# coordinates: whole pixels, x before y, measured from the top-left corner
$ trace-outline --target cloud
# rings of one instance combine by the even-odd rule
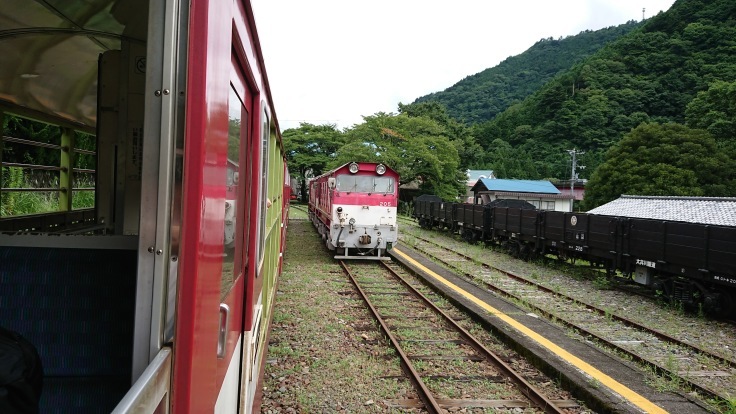
[[[459,0],[453,1],[423,0],[252,0],[255,17],[281,130],[299,126],[300,121],[315,124],[332,123],[343,129],[362,122],[362,117],[379,112],[397,112],[398,102],[409,103],[421,96],[446,89],[466,77],[496,65],[508,57],[520,54],[541,38],[557,38],[641,19],[641,7],[647,7],[647,17],[669,8],[674,0],[568,0],[561,2],[534,0],[499,1],[495,0]]]

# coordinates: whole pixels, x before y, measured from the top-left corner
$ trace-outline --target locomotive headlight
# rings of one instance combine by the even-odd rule
[[[385,165],[381,164],[379,164],[376,166],[376,170],[377,174],[382,175],[386,172],[386,168]]]
[[[359,168],[358,164],[354,162],[349,165],[349,171],[354,174],[358,172]]]
[[[350,218],[349,223],[351,226],[355,225],[356,220],[354,219],[356,218]]]

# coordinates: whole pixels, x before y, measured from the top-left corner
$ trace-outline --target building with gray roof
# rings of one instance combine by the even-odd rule
[[[736,198],[732,197],[723,198],[705,197],[646,196],[622,195],[620,198],[591,210],[587,212],[593,214],[641,218],[729,226],[736,226]]]

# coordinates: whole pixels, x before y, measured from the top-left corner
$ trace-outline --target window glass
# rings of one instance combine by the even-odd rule
[[[262,113],[261,136],[261,152],[260,156],[261,170],[261,186],[260,195],[261,205],[259,223],[259,243],[258,248],[259,268],[264,256],[264,246],[266,237],[265,233],[267,213],[267,209],[271,202],[268,198],[268,169],[269,133],[270,135],[269,127],[270,123],[265,108]]]
[[[385,177],[358,175],[350,175],[344,174],[337,176],[336,185],[338,191],[365,193],[394,193],[394,181],[393,177]]]
[[[221,279],[221,302],[230,290],[239,273],[235,267],[235,254],[240,250],[235,246],[242,242],[242,231],[238,231],[235,223],[237,214],[236,206],[238,197],[239,171],[239,160],[243,115],[243,104],[235,91],[231,87],[229,96],[228,109],[229,126],[228,131],[228,146],[226,166],[225,196],[224,217],[224,246],[223,263]]]
[[[545,204],[545,209],[548,210],[555,210],[555,202],[553,201],[546,201]]]

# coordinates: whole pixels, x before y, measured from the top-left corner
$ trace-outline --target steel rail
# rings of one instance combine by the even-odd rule
[[[538,407],[551,414],[563,414],[564,412],[553,402],[545,396],[510,366],[494,353],[481,344],[472,334],[462,327],[451,317],[402,277],[385,262],[381,262],[385,268],[401,281],[403,285],[411,291],[438,314],[442,316],[445,322],[458,332],[460,333],[464,340],[488,361],[494,365],[514,382],[520,391]]]
[[[527,279],[513,272],[502,269],[479,261],[465,254],[453,250],[417,235],[412,236],[446,250],[487,269],[500,272],[518,281],[535,287],[547,293],[550,293],[558,297],[572,301],[585,307],[603,316],[609,317],[630,327],[642,330],[662,340],[674,343],[695,352],[709,357],[733,368],[736,368],[736,361],[710,352],[690,343],[684,342],[668,334],[643,325],[626,317],[610,313],[596,306],[548,288],[532,280]]]
[[[369,299],[367,295],[361,287],[343,260],[338,262],[344,270],[375,318],[379,323],[383,332],[389,339],[400,356],[402,366],[417,390],[420,398],[425,406],[424,408],[431,413],[436,414],[444,413],[439,404],[433,397],[431,392],[422,381],[419,374],[414,367],[408,356],[404,351],[396,337],[392,334],[386,322],[380,315]]]
[[[660,375],[665,374],[676,376],[691,388],[698,391],[709,398],[718,399],[724,399],[717,392],[705,386],[700,385],[684,377],[640,356],[629,350],[595,333],[562,318],[527,301],[520,297],[487,282],[481,282],[486,287],[498,293],[521,301],[534,310],[548,318],[554,317],[558,322],[570,328],[578,330],[581,334],[589,336],[598,340],[610,347],[627,355],[635,361],[650,366]],[[514,279],[532,286],[539,287],[540,290],[551,293],[561,298],[569,300],[586,307],[593,306],[547,288],[507,271],[479,262],[472,258],[426,239],[411,234],[416,238],[430,243],[491,270],[496,270]],[[720,361],[727,365],[731,365],[729,360],[676,339],[667,341],[698,352],[704,355]],[[475,281],[475,276],[460,269],[451,263],[435,257],[445,265],[458,271],[467,278]],[[643,326],[639,329],[656,336],[656,331]],[[620,321],[625,325],[624,319]],[[423,251],[426,255],[430,253]]]

